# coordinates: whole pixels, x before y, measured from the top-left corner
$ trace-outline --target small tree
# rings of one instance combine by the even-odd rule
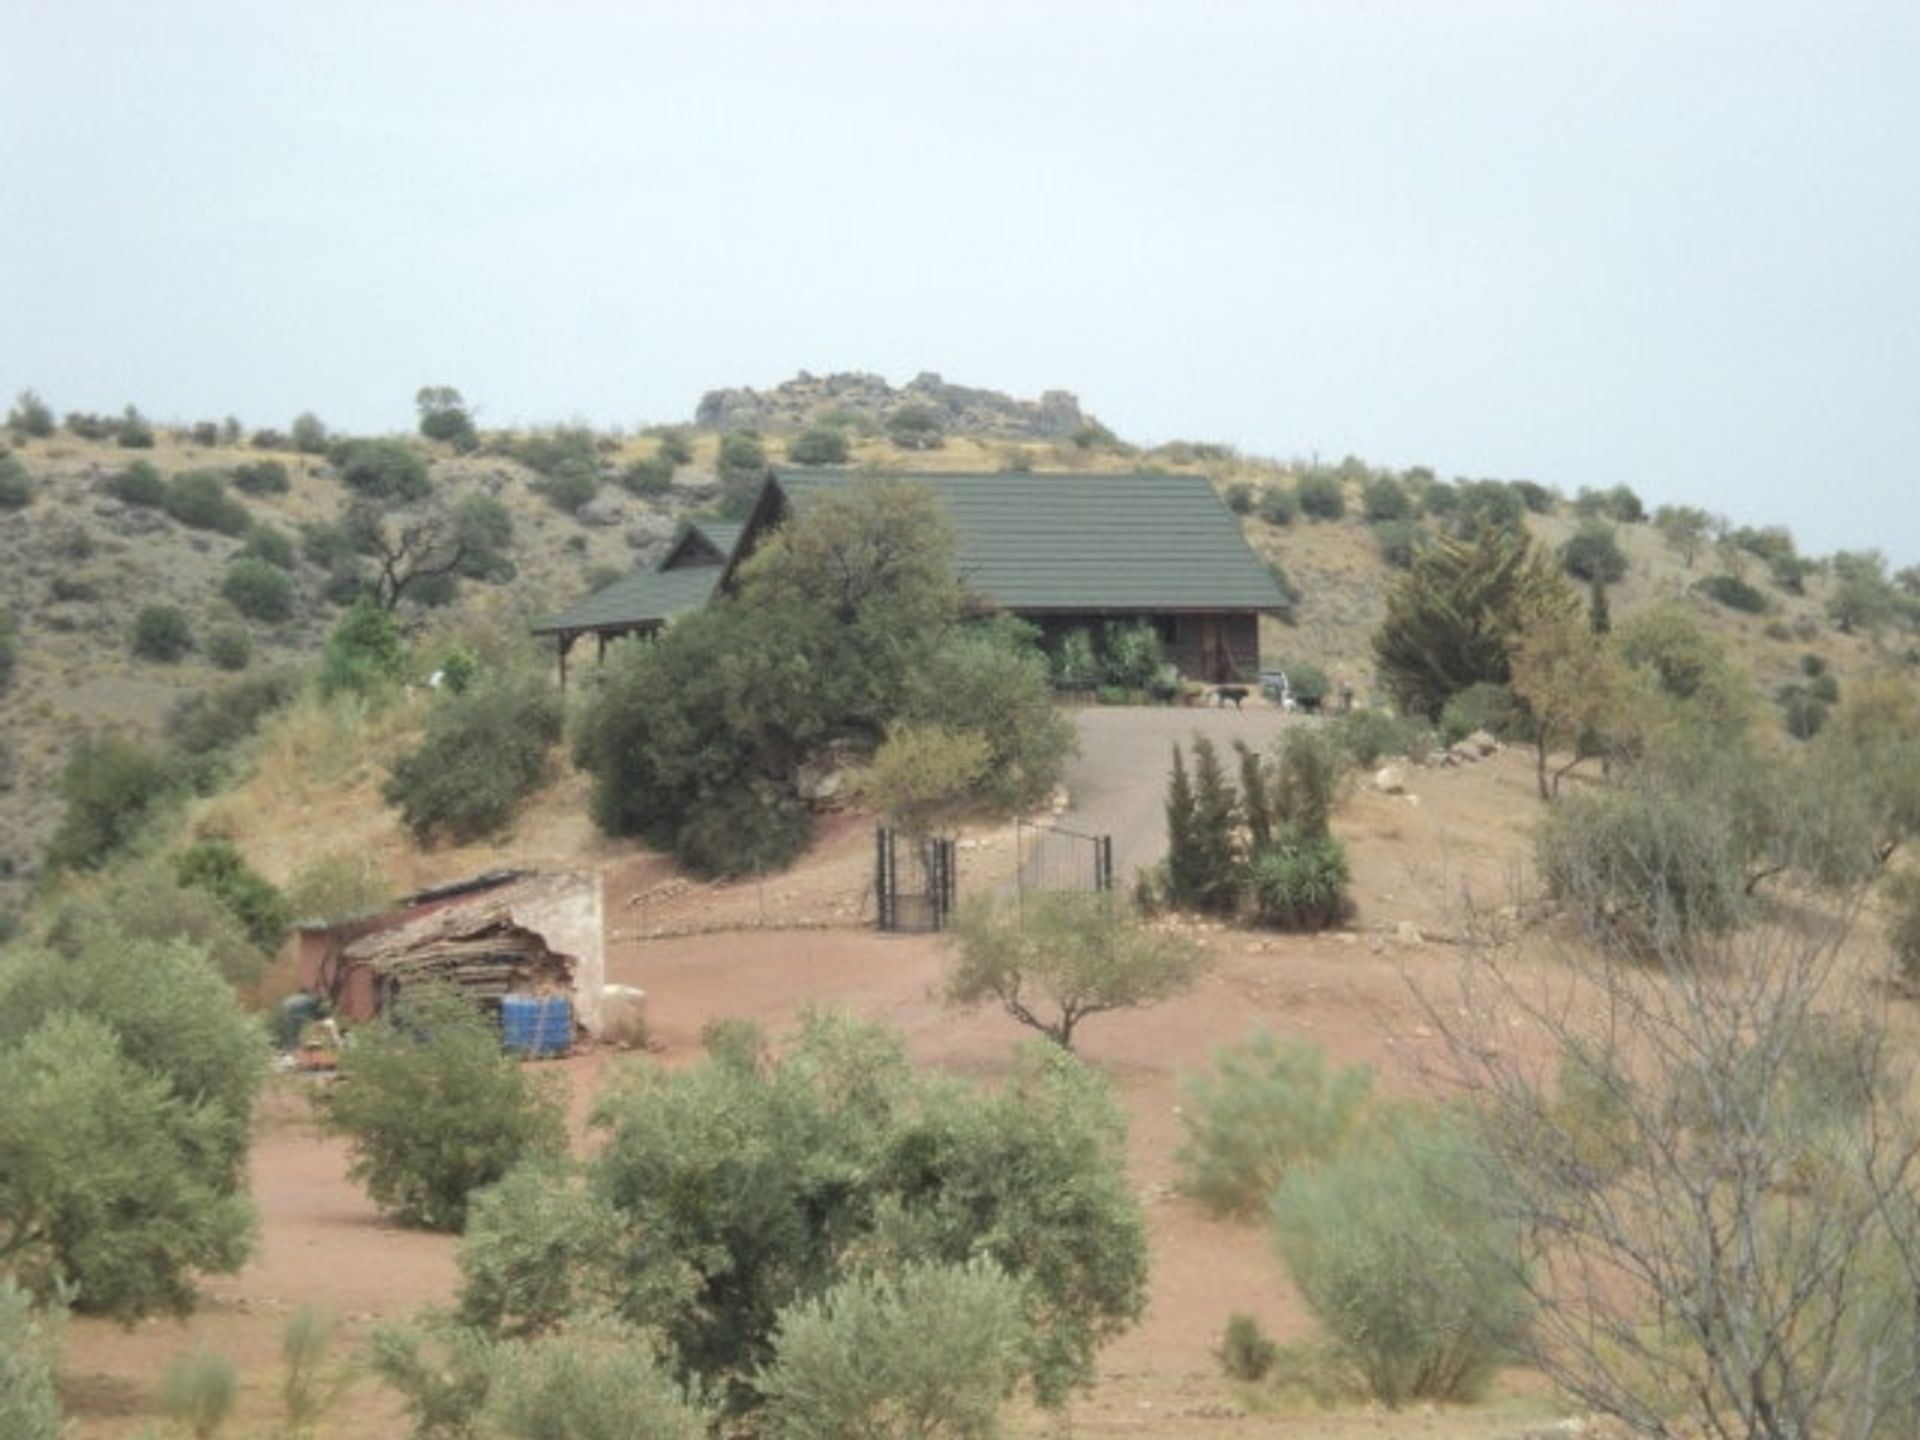
[[[293,584],[285,570],[258,556],[240,555],[230,561],[220,592],[246,618],[269,623],[283,621],[292,617],[294,606]]]
[[[400,440],[380,439],[346,439],[326,448],[327,459],[345,484],[362,497],[382,502],[405,504],[425,500],[433,489],[426,461],[413,446]],[[296,440],[296,449],[304,449]]]
[[[1236,793],[1222,766],[1216,749],[1209,738],[1199,734],[1193,738],[1194,768],[1194,803],[1190,861],[1187,867],[1198,882],[1190,902],[1208,913],[1230,914],[1237,908],[1244,877],[1244,859],[1237,834],[1243,817]]]
[[[365,1184],[376,1203],[405,1223],[456,1231],[465,1225],[469,1196],[527,1159],[559,1154],[566,1140],[561,1104],[502,1051],[496,1031],[463,995],[414,986],[405,990],[383,1018],[356,1031],[356,1043],[341,1056],[340,1083],[317,1095],[316,1105],[327,1128],[348,1138],[354,1152],[349,1174]]]
[[[45,438],[52,435],[56,427],[54,413],[32,389],[20,391],[7,418],[7,428],[17,436],[24,438]]]
[[[329,443],[329,432],[324,423],[311,412],[302,412],[291,423],[287,439],[294,450],[303,454],[316,455],[326,454]]]
[[[927,835],[939,822],[958,815],[975,801],[990,764],[991,748],[985,736],[971,731],[955,731],[942,726],[905,723],[895,726],[861,777],[861,790],[873,804],[898,825],[915,835]]]
[[[448,443],[457,451],[464,454],[477,447],[479,440],[469,409],[458,389],[446,386],[428,386],[420,388],[415,397],[419,432],[423,437]]]
[[[177,662],[192,650],[194,644],[190,620],[184,610],[177,606],[165,604],[151,604],[142,607],[136,615],[130,638],[131,651],[135,656],[163,663]]]
[[[47,846],[46,861],[50,869],[94,869],[132,841],[145,824],[153,807],[173,789],[173,777],[160,757],[137,742],[112,733],[81,743],[62,770],[59,787],[64,804],[61,820]]]
[[[1632,674],[1609,643],[1593,634],[1588,621],[1564,608],[1531,617],[1518,637],[1512,661],[1512,693],[1525,703],[1532,717],[1538,792],[1543,801],[1557,796],[1561,780],[1582,761],[1612,745],[1624,746],[1637,693]],[[1564,751],[1568,758],[1550,772],[1549,758],[1554,751]]]
[[[402,818],[417,842],[424,843],[440,832],[457,841],[469,841],[498,830],[510,820],[523,799],[539,787],[550,773],[552,751],[561,736],[562,712],[559,697],[539,675],[491,675],[460,693],[445,693],[436,699],[420,744],[393,762],[382,797],[400,809]]]
[[[851,1277],[818,1297],[797,1302],[780,1313],[774,1338],[775,1359],[760,1383],[767,1398],[765,1433],[780,1440],[886,1440],[901,1435],[923,1440],[989,1440],[998,1434],[998,1416],[1019,1373],[1021,1350],[1027,1339],[1021,1286],[988,1260],[959,1266],[909,1264],[893,1274]]]
[[[125,407],[121,419],[113,425],[115,443],[121,448],[138,449],[152,449],[155,442],[155,436],[152,426],[135,406],[130,404]]]
[[[743,518],[767,474],[769,463],[764,446],[757,435],[746,431],[730,431],[721,437],[717,451],[716,466],[721,489],[721,507],[730,515]]]
[[[811,466],[845,464],[851,454],[847,434],[838,427],[814,426],[796,437],[788,444],[788,456],[795,464]]]
[[[34,484],[24,465],[10,451],[0,450],[0,512],[21,510],[30,505],[34,496]]]
[[[389,611],[370,595],[357,600],[329,633],[323,645],[319,676],[322,693],[328,696],[344,692],[368,693],[397,682],[403,670],[405,657],[398,625]]]
[[[1120,898],[1108,893],[1050,892],[1026,895],[1016,904],[977,902],[963,907],[952,930],[954,957],[942,989],[948,1005],[967,1009],[992,1000],[1019,1022],[1070,1051],[1077,1026],[1091,1015],[1154,1004],[1193,988],[1209,964],[1207,953],[1182,933],[1143,926]]]
[[[35,1309],[29,1296],[10,1279],[0,1278],[0,1431],[15,1440],[59,1440],[65,1432],[56,1380],[60,1346],[60,1326],[57,1314]]]
[[[1567,573],[1578,580],[1608,584],[1621,580],[1627,573],[1627,557],[1619,547],[1616,533],[1613,527],[1597,520],[1583,520],[1574,534],[1560,548],[1561,564]]]
[[[938,413],[929,406],[918,403],[908,403],[897,408],[887,418],[885,424],[889,439],[900,448],[910,450],[931,450],[941,448],[944,443],[943,427]]]

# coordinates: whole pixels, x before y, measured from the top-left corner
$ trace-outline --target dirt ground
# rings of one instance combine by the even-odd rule
[[[1148,1011],[1096,1017],[1080,1035],[1081,1054],[1110,1078],[1130,1117],[1129,1162],[1151,1223],[1151,1302],[1140,1324],[1101,1353],[1098,1385],[1060,1416],[1020,1416],[1015,1432],[1031,1436],[1376,1436],[1476,1440],[1512,1434],[1555,1413],[1530,1376],[1506,1376],[1485,1405],[1392,1414],[1362,1403],[1323,1411],[1307,1402],[1252,1403],[1222,1376],[1211,1351],[1229,1314],[1247,1311],[1282,1341],[1307,1337],[1311,1325],[1258,1227],[1214,1222],[1173,1192],[1182,1072],[1204,1064],[1213,1048],[1262,1027],[1319,1041],[1336,1060],[1375,1065],[1387,1090],[1426,1086],[1439,1047],[1418,994],[1451,994],[1464,901],[1491,915],[1514,903],[1535,805],[1526,757],[1514,753],[1455,770],[1415,770],[1406,797],[1356,790],[1335,820],[1350,849],[1359,913],[1346,930],[1305,938],[1216,929],[1204,934],[1218,965],[1194,993]],[[944,956],[937,939],[874,934],[864,898],[873,846],[867,821],[837,821],[803,868],[765,882],[709,887],[679,881],[657,856],[606,855],[610,979],[648,991],[655,1064],[689,1060],[708,1019],[741,1015],[782,1030],[809,1004],[834,1004],[899,1027],[917,1060],[992,1084],[1026,1034],[999,1012],[947,1013],[933,994]],[[152,1321],[127,1330],[85,1319],[71,1325],[65,1385],[77,1440],[129,1436],[153,1419],[156,1381],[170,1357],[199,1346],[229,1355],[244,1377],[236,1434],[264,1433],[275,1412],[280,1327],[299,1304],[318,1301],[336,1315],[343,1357],[377,1324],[450,1299],[455,1283],[452,1240],[387,1225],[347,1177],[344,1148],[312,1131],[298,1079],[284,1079],[264,1108],[251,1166],[262,1231],[258,1256],[240,1275],[209,1280],[204,1305],[188,1322]],[[1128,854],[1143,854],[1165,765],[1167,711],[1100,714],[1127,761],[1111,789],[1075,801],[1079,813],[1131,825]],[[365,1379],[349,1390],[326,1436],[404,1435],[391,1398]],[[582,1103],[616,1063],[650,1063],[596,1052],[546,1066]],[[968,836],[975,875],[1010,874],[1017,838],[1005,829]],[[1237,727],[1231,712],[1199,722],[1224,733]],[[1269,730],[1279,717],[1249,712],[1241,724]]]

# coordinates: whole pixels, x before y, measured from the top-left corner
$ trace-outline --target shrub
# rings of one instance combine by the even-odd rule
[[[987,809],[1010,812],[1037,804],[1051,793],[1077,743],[1076,731],[1051,703],[1045,660],[1033,646],[1024,646],[1006,632],[987,627],[970,627],[946,638],[908,677],[903,716],[907,721],[981,736],[987,747],[988,764],[976,794]]]
[[[805,850],[812,837],[812,824],[804,806],[790,793],[770,783],[749,779],[745,783],[711,794],[683,824],[676,837],[676,854],[694,873],[719,877],[770,873],[785,869]]]
[[[388,439],[356,439],[341,441],[326,449],[327,458],[344,484],[363,497],[393,503],[413,503],[426,499],[433,489],[426,460],[406,442]]]
[[[1238,516],[1245,516],[1253,513],[1256,501],[1254,488],[1250,483],[1243,481],[1235,481],[1224,486],[1221,492],[1222,498],[1233,513]]]
[[[481,1418],[482,1433],[498,1440],[708,1440],[710,1415],[686,1397],[655,1360],[648,1336],[605,1321],[594,1321],[531,1345],[508,1348],[501,1353]]]
[[[656,441],[659,455],[676,467],[691,463],[694,457],[692,436],[686,427],[673,425],[654,425],[646,428],[642,434]]]
[[[136,449],[151,449],[155,442],[155,435],[151,425],[136,407],[129,403],[114,428],[115,443],[121,448]]]
[[[1314,711],[1320,707],[1331,687],[1331,682],[1323,669],[1309,662],[1300,661],[1288,664],[1285,668],[1291,692],[1300,708]]]
[[[20,510],[30,504],[34,495],[34,484],[23,463],[9,451],[0,450],[0,511]]]
[[[1108,684],[1132,691],[1146,691],[1160,679],[1166,664],[1160,636],[1150,621],[1139,621],[1128,623],[1110,622],[1104,627],[1102,641],[1104,679]]]
[[[194,644],[190,622],[185,611],[174,605],[152,604],[143,607],[137,612],[130,638],[131,651],[136,657],[167,663],[177,662],[192,649]]]
[[[225,1357],[201,1348],[170,1360],[160,1382],[160,1403],[168,1418],[196,1440],[212,1440],[228,1418],[238,1390],[238,1377],[232,1362]]]
[[[766,1400],[764,1433],[778,1440],[843,1440],[850,1436],[910,1435],[928,1440],[968,1440],[995,1435],[998,1415],[1018,1376],[1027,1335],[1022,1287],[990,1261],[978,1260],[962,1265],[908,1264],[891,1273],[850,1277],[816,1297],[802,1299],[780,1312],[773,1341],[774,1361],[759,1383]]]
[[[916,403],[908,403],[897,408],[886,418],[885,426],[889,439],[900,448],[911,450],[929,450],[941,448],[944,443],[943,427],[939,416],[931,407]]]
[[[59,1440],[65,1432],[56,1380],[60,1348],[58,1316],[34,1309],[29,1296],[9,1278],[0,1278],[0,1432],[15,1440]]]
[[[115,932],[89,933],[72,952],[26,951],[0,971],[0,1092],[9,1097],[0,1130],[0,1231],[9,1233],[9,1265],[37,1291],[72,1286],[78,1307],[127,1319],[162,1310],[184,1313],[192,1304],[195,1271],[235,1271],[251,1247],[252,1211],[244,1187],[244,1163],[253,1099],[265,1073],[262,1034],[203,956],[186,945],[129,941]]]
[[[348,1139],[352,1150],[351,1176],[364,1184],[377,1205],[404,1223],[455,1232],[464,1227],[470,1195],[501,1178],[524,1160],[561,1154],[566,1142],[560,1102],[502,1051],[497,1031],[462,994],[415,985],[405,988],[380,1020],[356,1030],[356,1043],[342,1053],[339,1082],[314,1098],[324,1126]]]
[[[1236,1312],[1227,1320],[1218,1354],[1224,1371],[1229,1378],[1246,1383],[1256,1383],[1266,1378],[1279,1357],[1279,1346],[1267,1336],[1253,1316]]]
[[[568,466],[535,481],[532,487],[562,514],[574,515],[597,496],[601,484],[597,464],[593,466]]]
[[[1426,531],[1416,522],[1402,519],[1377,523],[1372,528],[1381,559],[1391,568],[1404,570],[1409,568],[1428,538]]]
[[[1337,520],[1344,516],[1346,508],[1345,486],[1335,474],[1322,470],[1310,470],[1299,477],[1295,489],[1299,510],[1311,519],[1325,521]]]
[[[1728,574],[1719,574],[1700,578],[1692,587],[1697,592],[1725,607],[1746,613],[1761,614],[1768,610],[1768,602],[1763,592],[1739,576]]]
[[[277,671],[193,693],[175,704],[166,718],[166,736],[182,754],[200,757],[227,748],[254,733],[265,716],[290,702],[298,687],[297,677],[291,671]]]
[[[844,431],[833,427],[815,426],[795,437],[788,445],[788,456],[793,463],[807,466],[844,464],[850,456],[850,444]]]
[[[127,504],[150,508],[159,508],[165,505],[167,497],[167,484],[160,471],[149,462],[143,460],[135,462],[107,479],[106,488],[110,494]]]
[[[1244,856],[1239,837],[1243,813],[1231,782],[1226,778],[1216,749],[1205,735],[1195,735],[1192,744],[1194,764],[1191,782],[1178,744],[1174,745],[1165,805],[1168,837],[1168,900],[1172,905],[1228,916],[1238,909],[1245,877]]]
[[[1554,513],[1558,498],[1553,490],[1536,482],[1522,479],[1510,482],[1511,488],[1529,512],[1544,515]]]
[[[479,437],[466,403],[458,390],[448,386],[429,386],[420,388],[415,397],[419,433],[425,438],[447,443],[459,453],[469,453],[479,445]]]
[[[473,1194],[457,1259],[461,1274],[458,1319],[493,1336],[527,1338],[554,1332],[582,1314],[654,1314],[656,1307],[684,1301],[685,1284],[668,1269],[660,1266],[637,1274],[617,1263],[624,1241],[621,1218],[603,1196],[587,1188],[560,1166],[527,1164],[510,1171],[502,1180]],[[661,1288],[657,1296],[640,1296],[638,1287],[658,1283]]]
[[[333,923],[377,913],[388,908],[394,897],[393,884],[371,857],[360,853],[334,853],[321,856],[301,868],[288,883],[285,893],[290,913],[299,920]]]
[[[7,417],[7,428],[16,435],[25,438],[45,438],[51,436],[56,428],[54,414],[32,389],[21,391]]]
[[[516,441],[511,448],[514,458],[544,477],[550,478],[567,471],[599,473],[599,444],[592,430],[582,425],[556,427],[530,434]]]
[[[297,560],[294,544],[286,534],[270,525],[254,523],[248,531],[239,553],[260,559],[284,571],[291,571],[296,568]]]
[[[327,454],[330,438],[327,426],[310,411],[299,414],[290,424],[287,440],[292,449],[300,453],[314,455]],[[255,436],[255,443],[259,444],[259,437]]]
[[[254,448],[260,450],[285,450],[291,448],[287,435],[271,428],[262,428],[252,432],[248,443]]]
[[[1375,1397],[1390,1405],[1423,1399],[1446,1401],[1476,1399],[1495,1369],[1525,1340],[1530,1314],[1522,1277],[1520,1240],[1483,1196],[1484,1170],[1475,1147],[1458,1125],[1430,1115],[1408,1119],[1382,1144],[1353,1148],[1316,1168],[1296,1169],[1282,1182],[1272,1204],[1274,1238],[1297,1288],[1341,1355],[1363,1375]]]
[[[1181,1122],[1187,1134],[1177,1153],[1181,1189],[1215,1215],[1251,1216],[1260,1212],[1292,1168],[1320,1164],[1339,1150],[1365,1119],[1371,1104],[1372,1071],[1361,1065],[1330,1072],[1322,1048],[1308,1041],[1280,1041],[1263,1031],[1245,1041],[1217,1049],[1210,1069],[1182,1077]]]
[[[1909,985],[1920,984],[1920,875],[1907,871],[1890,875],[1885,884],[1885,898],[1887,906],[1886,933],[1896,972]]]
[[[1298,496],[1292,486],[1274,482],[1261,488],[1257,509],[1259,518],[1269,524],[1283,527],[1291,524],[1299,510]]]
[[[667,493],[671,488],[675,467],[672,461],[662,454],[633,461],[621,474],[621,484],[632,494],[643,497],[659,496]]]
[[[292,581],[285,571],[259,557],[243,554],[231,560],[222,583],[222,595],[246,618],[269,623],[283,621],[293,616],[294,596]]]
[[[1371,770],[1385,757],[1423,758],[1431,744],[1431,733],[1416,723],[1380,710],[1359,710],[1338,717],[1329,723],[1327,733],[1330,743],[1352,766]]]
[[[405,661],[398,622],[370,596],[362,594],[329,633],[322,650],[319,677],[321,693],[328,697],[344,692],[373,693],[398,681]]]
[[[1788,684],[1777,690],[1775,698],[1780,708],[1783,728],[1796,740],[1809,740],[1822,729],[1828,717],[1830,705],[1814,688],[1799,684]]]
[[[1371,523],[1407,520],[1412,516],[1414,507],[1410,495],[1397,479],[1389,475],[1379,474],[1366,481],[1362,488],[1362,508],[1366,519]]]
[[[1477,682],[1451,696],[1442,707],[1439,726],[1441,741],[1450,746],[1482,730],[1500,739],[1523,739],[1527,730],[1524,708],[1507,686],[1488,682]]]
[[[293,919],[284,898],[272,884],[249,866],[233,844],[220,840],[201,840],[174,856],[174,872],[182,885],[205,890],[234,916],[257,948],[269,954],[278,949]]]
[[[559,698],[542,676],[489,676],[460,693],[442,693],[434,702],[421,743],[393,763],[382,797],[400,809],[402,819],[417,842],[425,843],[438,832],[460,842],[475,839],[499,829],[511,819],[521,801],[544,781],[549,772],[551,751],[560,738],[562,714]]]
[[[1276,928],[1291,930],[1322,929],[1339,922],[1347,913],[1346,885],[1349,875],[1343,848],[1332,836],[1283,840],[1253,856],[1251,867],[1252,894],[1260,922]]]
[[[245,504],[229,495],[225,481],[216,471],[184,471],[167,481],[163,506],[168,514],[190,528],[208,530],[231,536],[244,535],[252,521]]]
[[[757,435],[742,431],[731,431],[721,437],[717,453],[716,466],[721,488],[722,508],[730,515],[742,518],[758,492],[768,468],[768,457]]]
[[[249,495],[286,494],[290,487],[290,478],[286,465],[273,459],[241,464],[230,471],[234,487]]]
[[[46,946],[68,956],[82,954],[90,944],[126,941],[179,942],[190,946],[206,958],[229,985],[244,986],[258,981],[268,957],[254,942],[236,914],[207,889],[182,884],[173,866],[157,861],[116,866],[93,885],[66,892],[52,908],[43,933]]]
[[[1090,635],[1085,629],[1074,629],[1063,636],[1053,654],[1051,664],[1053,683],[1064,689],[1087,689],[1097,684],[1100,672],[1099,658]]]
[[[10,615],[0,609],[0,694],[4,694],[11,682],[17,664],[18,648],[15,623]]]
[[[1582,522],[1574,534],[1560,548],[1561,565],[1568,574],[1580,580],[1608,584],[1620,581],[1627,572],[1627,556],[1620,550],[1614,528],[1598,521],[1588,520]]]

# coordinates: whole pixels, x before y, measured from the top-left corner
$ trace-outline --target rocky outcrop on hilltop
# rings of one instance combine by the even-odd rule
[[[1036,400],[1017,399],[1001,392],[947,383],[939,374],[924,372],[897,389],[880,376],[856,371],[817,377],[805,371],[770,390],[733,388],[710,391],[700,400],[693,423],[707,430],[753,429],[769,434],[794,434],[824,420],[850,421],[878,429],[903,408],[917,406],[928,410],[942,433],[1005,440],[1063,440],[1094,423],[1071,392],[1049,389]]]

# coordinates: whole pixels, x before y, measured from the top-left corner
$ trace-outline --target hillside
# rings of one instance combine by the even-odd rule
[[[182,700],[238,678],[210,661],[206,643],[217,629],[243,630],[251,650],[247,675],[312,659],[343,603],[339,558],[325,559],[306,538],[339,519],[355,495],[324,456],[291,451],[280,436],[257,436],[253,445],[207,443],[206,428],[160,432],[152,449],[129,449],[65,432],[12,442],[31,497],[23,508],[0,512],[0,612],[14,618],[17,660],[0,702],[0,910],[24,897],[58,813],[57,776],[76,744],[109,728],[156,736]],[[713,391],[700,406],[702,422],[759,424],[765,463],[785,463],[795,430],[829,420],[849,438],[848,464],[878,471],[1203,470],[1237,504],[1255,548],[1281,565],[1303,596],[1294,625],[1265,622],[1261,644],[1268,664],[1310,662],[1349,679],[1369,698],[1370,642],[1392,574],[1362,507],[1370,472],[1354,461],[1328,472],[1345,499],[1343,516],[1320,520],[1268,500],[1293,494],[1307,467],[1239,456],[1228,447],[1178,444],[1143,453],[1114,439],[1058,392],[1031,403],[922,376],[897,391],[873,376],[801,377],[769,391]],[[483,496],[511,519],[510,581],[464,581],[454,603],[434,609],[403,602],[399,614],[414,633],[453,632],[476,614],[514,630],[620,572],[656,560],[682,518],[714,505],[723,493],[719,435],[669,431],[632,436],[564,428],[527,435],[487,434],[464,456],[446,445],[411,439],[404,446],[424,457],[438,506]],[[1707,545],[1690,565],[1644,521],[1616,526],[1627,569],[1609,595],[1616,620],[1663,599],[1685,603],[1746,662],[1763,694],[1794,680],[1806,653],[1829,660],[1842,683],[1876,655],[1876,641],[1839,632],[1824,614],[1836,579],[1816,569],[1796,596],[1769,582],[1759,561]],[[151,465],[164,486],[191,472],[212,472],[247,525],[282,535],[293,603],[284,620],[247,620],[221,592],[229,562],[256,542],[116,497],[117,478],[138,461]],[[184,613],[196,647],[172,662],[135,657],[129,643],[139,610],[172,605]],[[1692,584],[1732,563],[1750,573],[1766,604],[1763,614],[1741,614],[1693,594]],[[906,399],[941,404],[942,434],[903,449],[878,421]],[[1544,544],[1560,545],[1580,522],[1563,500],[1526,521]],[[265,460],[285,467],[286,491],[244,493],[224,480]]]

